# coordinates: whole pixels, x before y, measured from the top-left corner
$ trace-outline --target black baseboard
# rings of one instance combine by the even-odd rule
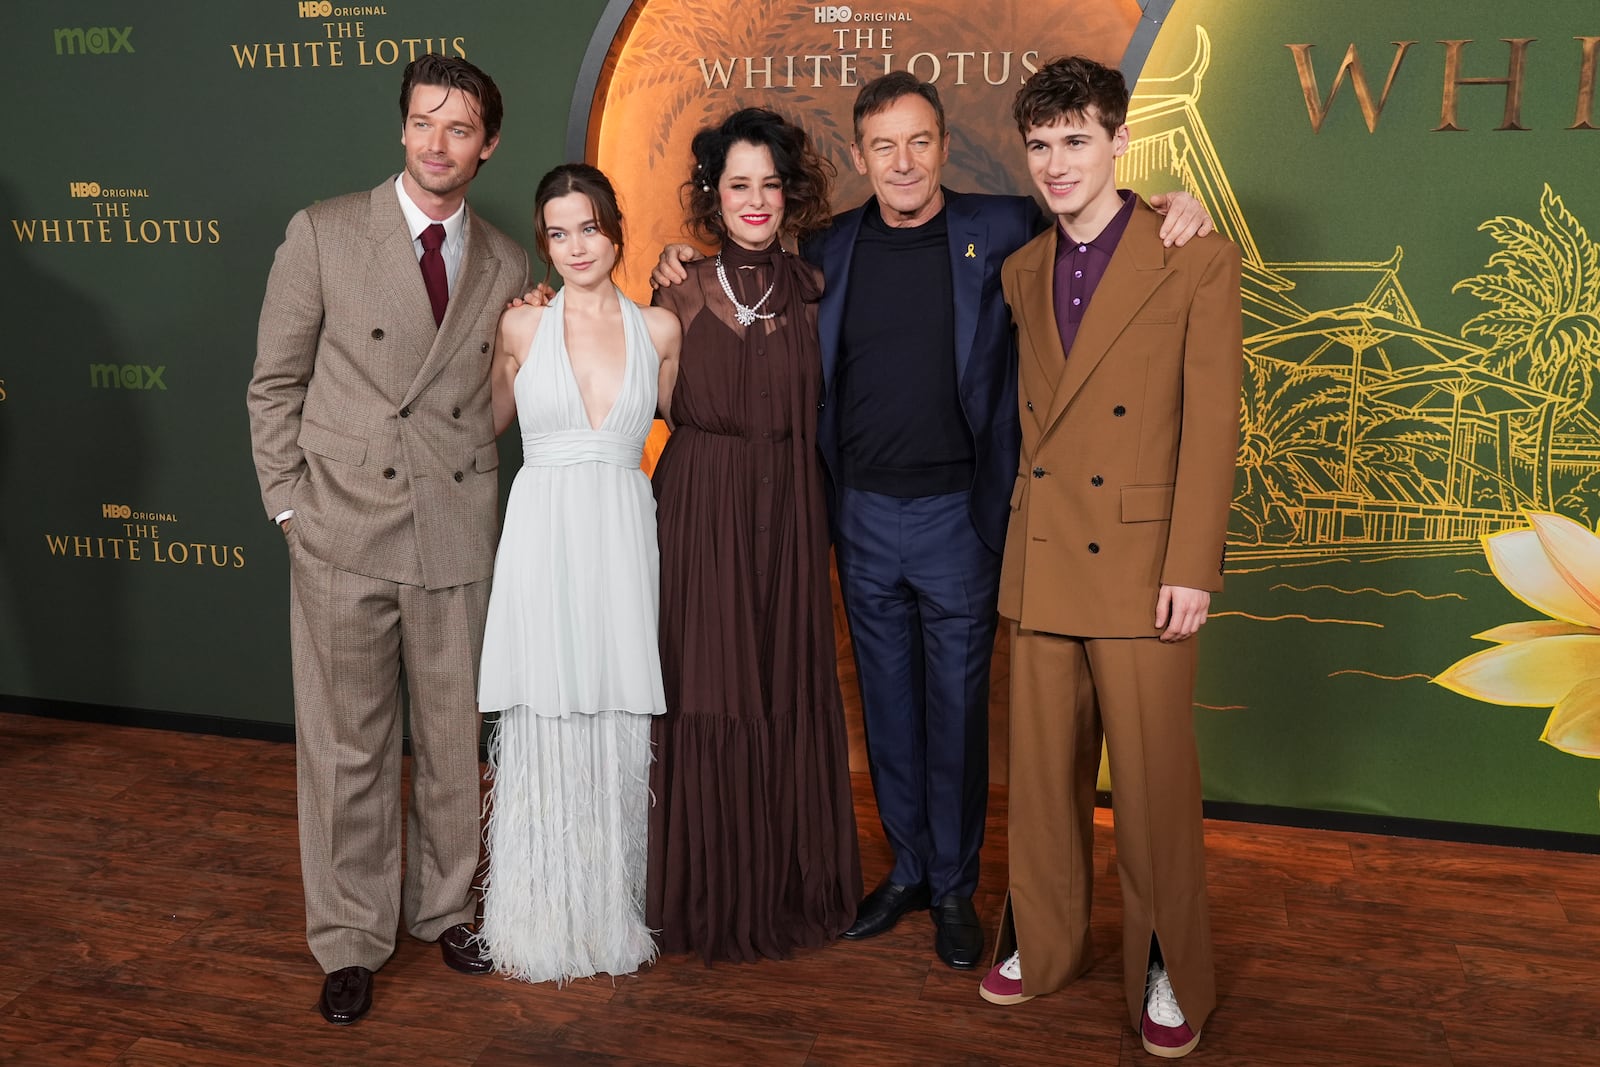
[[[268,741],[293,742],[294,724],[240,719],[38,698],[0,695],[0,711],[77,721]]]
[[[1203,802],[1204,816],[1209,819],[1396,837],[1400,837],[1591,854],[1600,854],[1600,836],[1582,833],[1443,821],[1375,814],[1208,800]],[[1111,793],[1101,791],[1096,794],[1098,806],[1114,808]]]
[[[1600,835],[1583,833],[1453,822],[1363,813],[1302,809],[1224,801],[1207,801],[1204,805],[1206,818],[1390,836],[1592,854],[1600,854]]]
[[[1410,818],[1376,814],[1295,808],[1226,801],[1205,801],[1204,814],[1209,819],[1367,834],[1593,854],[1600,854],[1600,835]],[[0,711],[77,721],[289,743],[294,740],[294,725],[55,700],[0,695]],[[1111,794],[1102,792],[1096,798],[1102,806],[1111,806]],[[409,754],[409,737],[404,744]]]
[[[295,740],[294,723],[281,723],[73,702],[48,699],[0,695],[0,711],[82,722],[89,722],[205,735],[289,743]],[[411,755],[410,737],[402,737],[403,755]],[[486,745],[480,744],[480,760],[487,761]]]

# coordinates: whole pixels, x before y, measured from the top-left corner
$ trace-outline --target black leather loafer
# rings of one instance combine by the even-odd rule
[[[932,918],[936,929],[935,944],[936,952],[942,961],[952,968],[966,970],[976,966],[982,954],[983,942],[982,928],[970,898],[950,896],[932,907]]]
[[[365,967],[351,966],[334,971],[326,976],[318,1006],[319,1011],[325,1020],[335,1025],[352,1025],[370,1010],[372,1002],[373,972]]]
[[[451,927],[439,936],[438,941],[445,964],[456,971],[467,974],[478,975],[489,973],[493,968],[493,964],[483,953],[480,945],[474,938],[474,931],[470,925],[463,923]]]
[[[865,897],[859,905],[855,921],[842,935],[845,939],[860,940],[876,936],[892,929],[902,916],[911,911],[926,909],[929,905],[929,891],[925,885],[908,886],[885,881]]]

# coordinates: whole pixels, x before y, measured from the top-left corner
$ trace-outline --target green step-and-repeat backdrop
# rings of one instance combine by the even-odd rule
[[[265,273],[289,215],[314,199],[370,187],[401,164],[396,90],[404,63],[424,50],[464,55],[496,77],[507,103],[502,145],[471,190],[473,207],[532,248],[530,208],[536,178],[576,146],[616,177],[633,232],[623,285],[641,296],[653,251],[676,233],[676,198],[693,129],[739,104],[770,103],[803,122],[840,169],[840,207],[865,195],[846,154],[855,87],[883,70],[908,69],[939,84],[954,132],[947,185],[982,191],[1028,191],[1008,101],[1025,75],[1053,55],[1083,50],[1138,77],[1122,180],[1143,192],[1188,188],[1245,252],[1243,432],[1226,588],[1205,633],[1196,710],[1208,795],[1217,800],[1600,834],[1600,497],[1600,130],[1600,10],[1587,0],[1511,5],[1483,0],[1177,0],[973,4],[911,0],[861,6],[695,0],[340,4],[319,0],[81,2],[7,8],[12,143],[0,159],[0,302],[10,339],[0,350],[0,694],[271,723],[291,722],[285,552],[257,497],[243,403]]]

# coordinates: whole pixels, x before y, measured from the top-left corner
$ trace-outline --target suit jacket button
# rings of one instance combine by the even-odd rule
[[[1087,545],[1090,554],[1098,554],[1100,548],[1097,543],[1092,542]]]
[[[1102,476],[1098,475],[1094,475],[1091,479],[1092,486],[1099,487],[1103,485],[1104,480]]]
[[[1044,477],[1047,472],[1041,467],[1037,466],[1032,469],[1032,474],[1036,479]]]
[[[487,342],[483,342],[480,347],[480,353],[487,353],[491,347]]]
[[[458,484],[464,480],[464,476],[463,472],[458,470],[453,474],[453,478]]]
[[[396,477],[396,472],[394,468],[390,467],[383,470],[382,475],[385,479],[392,479]]]
[[[461,409],[458,407],[454,407],[452,410],[452,418],[459,419],[460,417]]]
[[[1031,412],[1035,410],[1032,401],[1025,401],[1026,409]]]
[[[1126,413],[1126,408],[1122,405],[1116,405],[1113,410],[1113,414],[1118,417],[1123,417]]]
[[[382,340],[385,336],[384,331],[380,328],[374,328],[371,332],[372,339],[377,340]]]
[[[399,416],[403,418],[408,418],[411,412],[409,406],[406,406],[399,410]]]

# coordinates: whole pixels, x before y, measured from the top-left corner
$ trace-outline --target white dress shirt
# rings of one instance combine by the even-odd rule
[[[464,245],[465,207],[464,201],[451,216],[443,220],[433,220],[418,207],[405,191],[401,178],[397,177],[395,185],[400,206],[412,239],[415,253],[419,261],[424,251],[419,237],[425,229],[437,221],[442,223],[445,229],[445,240],[441,250],[445,264],[448,292],[454,294]]]

